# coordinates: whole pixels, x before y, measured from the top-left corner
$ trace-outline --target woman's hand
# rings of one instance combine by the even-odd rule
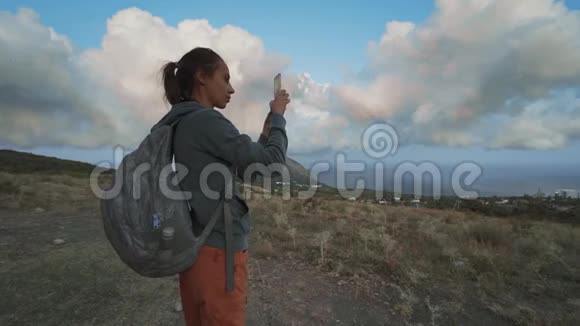
[[[278,114],[285,115],[284,114],[286,110],[286,105],[290,102],[289,95],[286,91],[285,89],[281,89],[276,95],[274,100],[270,101],[270,108],[272,113],[276,113]]]

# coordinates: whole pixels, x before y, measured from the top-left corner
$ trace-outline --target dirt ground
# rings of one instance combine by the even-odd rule
[[[183,325],[182,313],[175,308],[179,301],[177,278],[151,279],[140,277],[122,264],[106,240],[98,211],[87,209],[40,211],[28,209],[0,209],[0,325]],[[467,304],[455,309],[445,306],[445,293],[432,289],[402,289],[394,284],[388,284],[370,275],[358,275],[354,278],[341,278],[319,270],[290,255],[285,255],[275,258],[256,258],[250,249],[250,284],[247,323],[251,325],[495,325],[511,324],[480,303],[481,299],[467,289],[462,290]],[[580,302],[570,302],[557,308],[564,315],[575,316],[580,308]],[[62,244],[54,243],[55,238],[65,240]]]

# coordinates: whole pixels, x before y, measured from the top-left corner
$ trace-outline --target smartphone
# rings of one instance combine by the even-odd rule
[[[281,83],[281,73],[278,73],[274,78],[274,97],[275,99],[276,95],[280,90],[282,86]]]

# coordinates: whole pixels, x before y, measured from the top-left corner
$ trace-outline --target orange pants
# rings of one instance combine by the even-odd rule
[[[180,292],[184,315],[187,326],[234,326],[245,325],[245,311],[247,300],[248,270],[248,254],[246,250],[234,253],[235,288],[231,293],[226,293],[225,251],[220,249],[207,246],[203,246],[200,251],[195,263],[188,269],[179,274],[180,286]]]

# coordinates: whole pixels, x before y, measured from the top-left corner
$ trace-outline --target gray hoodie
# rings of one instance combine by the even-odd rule
[[[281,114],[272,114],[271,130],[268,137],[260,136],[258,142],[253,142],[248,135],[239,133],[238,129],[221,113],[216,109],[204,107],[196,101],[189,101],[174,105],[168,113],[154,126],[152,130],[161,125],[170,124],[178,120],[174,136],[174,148],[175,162],[187,166],[188,172],[180,184],[181,188],[192,193],[192,197],[190,201],[195,233],[201,232],[219,203],[219,199],[211,199],[201,192],[200,177],[202,170],[211,163],[220,163],[226,166],[233,175],[243,176],[243,172],[251,163],[260,163],[267,165],[274,163],[285,163],[288,141],[285,129],[286,120]],[[232,250],[237,251],[246,249],[248,245],[247,239],[251,226],[251,214],[238,186],[233,189],[234,198],[231,202],[231,211],[233,222],[233,233]],[[215,248],[225,249],[225,231],[223,214],[218,217],[218,221],[206,244]],[[212,173],[206,179],[210,189],[222,193],[224,188],[224,177],[217,173]]]

